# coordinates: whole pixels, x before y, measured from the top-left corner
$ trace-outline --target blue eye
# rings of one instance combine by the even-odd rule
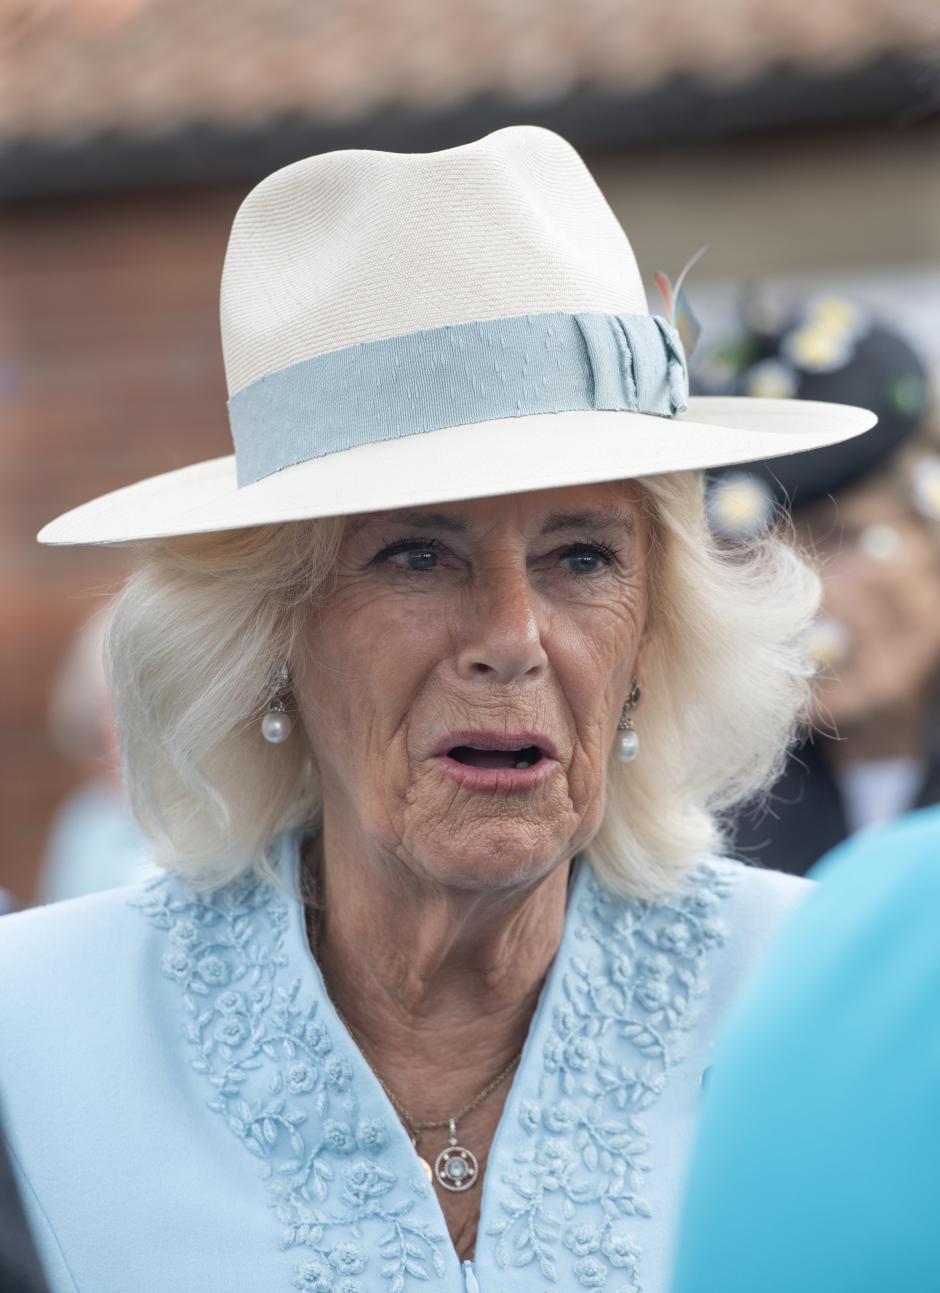
[[[594,573],[601,568],[602,563],[600,558],[597,554],[589,553],[580,553],[568,555],[564,559],[573,573],[586,574]]]
[[[601,545],[589,544],[581,544],[566,550],[562,555],[562,561],[567,565],[570,572],[579,575],[590,575],[595,574],[610,566],[613,560],[613,551]]]
[[[412,548],[403,550],[391,555],[389,559],[396,558],[394,564],[411,570],[420,571],[433,569],[438,563],[440,557],[433,549],[427,549]]]
[[[400,570],[421,572],[435,570],[440,562],[440,546],[436,541],[419,539],[402,539],[384,548],[375,559],[376,563],[388,563]]]

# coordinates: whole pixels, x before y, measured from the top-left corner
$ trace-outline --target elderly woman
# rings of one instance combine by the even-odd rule
[[[0,930],[2,1085],[11,1146],[54,1292],[275,1290],[344,1293],[664,1289],[679,1180],[715,1029],[770,932],[803,893],[800,881],[721,860],[718,812],[772,778],[806,703],[807,673],[798,637],[817,606],[817,579],[776,537],[728,557],[708,538],[700,468],[830,443],[871,424],[863,409],[719,398],[687,405],[684,347],[669,320],[649,314],[630,244],[576,152],[555,133],[524,125],[436,154],[340,152],[307,159],[266,178],[236,216],[223,276],[222,321],[235,457],[195,465],[94,500],[45,527],[44,542],[137,542],[139,565],[115,611],[108,644],[129,792],[166,875],[143,885],[5,919]]]

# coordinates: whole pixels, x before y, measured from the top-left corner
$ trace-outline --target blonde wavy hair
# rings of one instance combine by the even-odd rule
[[[136,816],[153,844],[155,860],[197,887],[216,887],[250,870],[272,877],[264,854],[280,832],[318,823],[322,808],[316,761],[307,735],[299,723],[283,745],[270,745],[259,735],[259,721],[278,687],[278,664],[290,660],[312,604],[328,594],[346,520],[335,517],[139,544],[138,565],[115,603],[106,638],[106,659],[120,733],[126,786]],[[725,848],[723,813],[770,786],[780,773],[787,748],[808,720],[811,672],[801,639],[820,602],[818,579],[779,529],[744,547],[722,548],[707,530],[702,473],[680,472],[639,481],[651,520],[650,579],[651,601],[640,716],[642,755],[630,766],[608,760],[605,816],[586,853],[602,884],[621,895],[653,899],[672,891],[696,860]]]

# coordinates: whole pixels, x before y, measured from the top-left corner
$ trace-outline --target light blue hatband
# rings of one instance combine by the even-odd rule
[[[228,406],[240,487],[297,463],[365,444],[476,422],[543,413],[582,410],[632,411],[670,418],[685,411],[688,392],[687,365],[679,335],[660,315],[547,312],[448,325],[354,345],[305,359],[257,379],[231,397]]]

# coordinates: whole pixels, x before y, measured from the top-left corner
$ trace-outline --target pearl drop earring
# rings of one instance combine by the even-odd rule
[[[280,744],[287,740],[291,733],[293,725],[292,720],[286,711],[283,694],[290,685],[289,670],[284,666],[280,672],[278,693],[272,700],[261,722],[261,731],[265,740],[272,744]]]
[[[631,689],[625,702],[618,725],[618,738],[616,748],[616,757],[619,762],[625,764],[632,762],[638,756],[640,743],[631,714],[640,699],[640,691],[636,678],[631,685]]]

